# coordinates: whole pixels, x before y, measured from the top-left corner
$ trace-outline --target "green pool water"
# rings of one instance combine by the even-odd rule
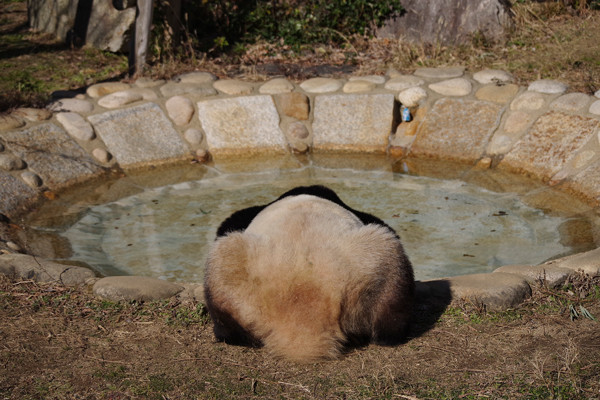
[[[545,212],[524,202],[522,193],[496,191],[483,188],[460,179],[442,179],[402,172],[406,168],[363,170],[348,168],[329,168],[308,163],[295,168],[273,169],[262,172],[229,172],[210,167],[201,179],[181,182],[148,189],[107,203],[80,207],[76,220],[43,227],[44,231],[59,235],[69,242],[69,259],[85,262],[104,275],[142,275],[178,281],[197,282],[202,280],[206,254],[220,223],[233,212],[249,206],[268,203],[295,186],[321,184],[330,187],[351,207],[376,215],[397,231],[414,266],[416,278],[422,280],[448,276],[490,272],[501,265],[514,264],[536,264],[574,251],[573,243],[580,247],[594,247],[593,243],[581,243],[580,237],[592,237],[591,233],[565,228],[581,220],[581,216]]]

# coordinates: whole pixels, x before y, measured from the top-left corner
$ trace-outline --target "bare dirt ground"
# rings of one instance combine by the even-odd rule
[[[181,303],[170,301],[143,304],[106,302],[93,297],[87,289],[76,289],[30,282],[13,282],[0,276],[0,397],[7,399],[130,399],[284,398],[409,399],[599,399],[600,393],[600,322],[584,317],[581,306],[594,317],[600,317],[600,277],[577,276],[558,291],[539,286],[531,299],[519,308],[499,313],[489,313],[468,305],[440,309],[422,302],[415,312],[415,323],[406,344],[394,347],[369,346],[351,350],[341,360],[307,365],[298,365],[275,359],[262,349],[229,346],[214,341],[211,324],[201,304]]]

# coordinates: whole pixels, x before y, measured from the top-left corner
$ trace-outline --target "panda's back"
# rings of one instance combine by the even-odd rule
[[[394,232],[384,226],[373,224],[364,225],[356,215],[331,201],[310,195],[298,195],[284,198],[264,208],[252,221],[244,232],[235,232],[217,240],[209,259],[211,285],[220,289],[214,293],[222,303],[228,305],[227,312],[274,353],[287,358],[303,361],[338,356],[346,336],[339,321],[351,321],[346,324],[370,326],[370,312],[363,305],[365,293],[375,292],[384,279],[393,279],[398,274],[399,242]],[[238,261],[232,262],[232,253]]]

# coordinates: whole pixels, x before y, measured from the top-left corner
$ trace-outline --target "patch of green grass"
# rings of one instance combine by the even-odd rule
[[[73,388],[70,384],[63,382],[54,380],[53,377],[39,377],[34,380],[34,392],[38,397],[36,398],[68,398],[69,394],[73,392]]]
[[[440,321],[450,321],[457,324],[475,324],[498,323],[505,323],[520,320],[523,318],[523,311],[518,309],[512,309],[496,312],[488,312],[475,308],[465,307],[449,306],[440,317]]]
[[[127,376],[127,368],[122,365],[118,365],[120,366],[109,367],[105,369],[96,371],[91,375],[93,376],[109,382],[113,384],[120,384]]]
[[[209,322],[209,317],[206,309],[203,304],[199,303],[195,306],[180,305],[164,313],[167,324],[179,326],[188,326],[194,324],[198,324],[203,325]]]

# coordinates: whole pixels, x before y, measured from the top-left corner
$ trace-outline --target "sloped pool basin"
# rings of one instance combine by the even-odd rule
[[[419,160],[391,161],[385,157],[361,156],[338,158],[332,157],[299,157],[290,156],[206,165],[175,166],[78,188],[43,206],[28,220],[28,226],[53,245],[56,258],[86,264],[102,275],[131,275],[148,276],[180,282],[201,282],[208,248],[220,223],[233,212],[249,206],[268,203],[295,186],[319,184],[332,188],[349,206],[378,216],[397,231],[414,266],[416,278],[421,280],[460,275],[491,272],[502,265],[535,265],[551,259],[595,248],[594,233],[597,229],[594,220],[587,215],[588,206],[548,187],[522,177],[494,171],[480,171],[456,164]]]

